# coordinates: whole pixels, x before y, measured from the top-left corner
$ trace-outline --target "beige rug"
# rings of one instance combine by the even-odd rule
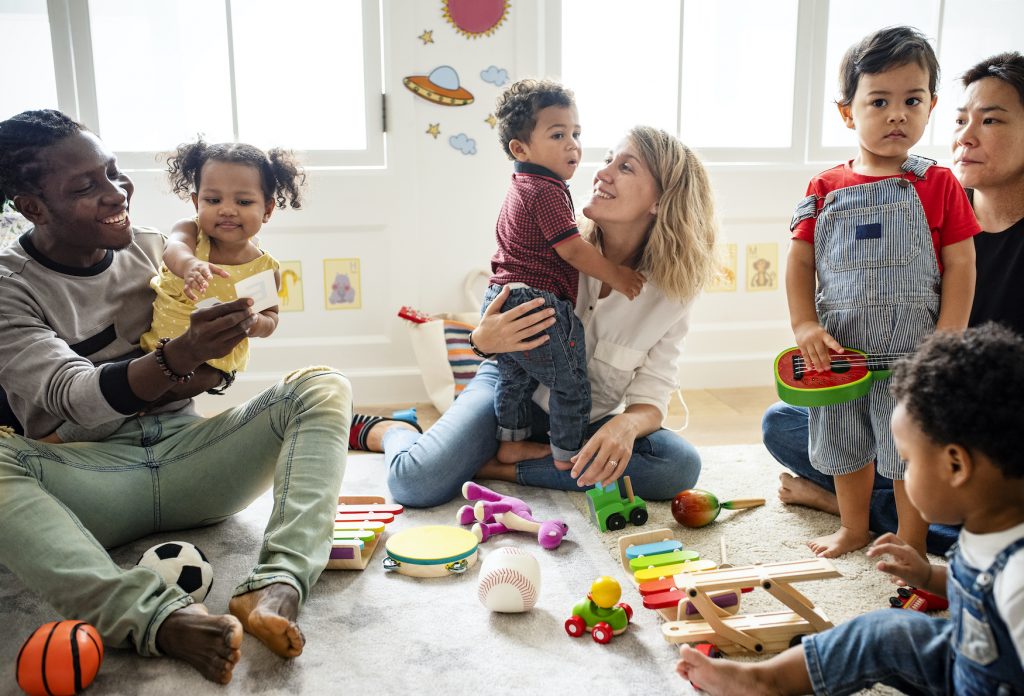
[[[493,488],[525,499],[539,518],[563,518],[571,530],[557,551],[542,551],[532,536],[513,532],[484,543],[482,554],[498,546],[515,546],[531,553],[541,563],[542,585],[537,606],[526,614],[491,614],[475,599],[478,565],[459,578],[417,579],[383,572],[381,548],[365,571],[327,571],[314,590],[300,621],[309,642],[302,657],[285,663],[248,636],[232,684],[217,688],[181,662],[139,658],[133,652],[110,650],[90,694],[316,694],[376,691],[436,694],[514,694],[573,693],[596,684],[607,693],[693,693],[689,685],[673,673],[676,649],[661,638],[661,617],[645,608],[617,562],[616,540],[620,533],[601,533],[589,522],[585,495],[493,484]],[[810,557],[804,540],[831,531],[837,519],[821,513],[781,505],[775,497],[779,468],[760,446],[703,448],[704,468],[699,484],[721,497],[766,497],[767,506],[740,512],[725,511],[714,524],[697,531],[676,526],[667,503],[651,503],[649,525],[677,528],[679,538],[709,558],[719,559],[719,537],[726,537],[730,562],[739,564]],[[265,495],[246,510],[219,526],[173,535],[154,536],[115,550],[114,559],[127,567],[151,544],[177,537],[202,547],[213,563],[216,580],[207,604],[215,612],[225,611],[231,589],[252,563],[270,503]],[[886,605],[893,588],[860,552],[837,561],[842,579],[803,583],[799,586],[835,623]],[[587,638],[569,639],[562,626],[574,603],[584,596],[592,579],[606,573],[623,583],[623,599],[635,607],[634,624],[605,647]],[[14,666],[20,643],[41,623],[57,618],[15,578],[0,566],[0,693],[16,693]],[[350,495],[385,494],[382,459],[376,455],[351,456],[342,492]],[[453,524],[459,500],[431,510],[406,510],[390,531],[426,524]],[[745,611],[768,611],[782,608],[767,593],[756,591],[743,597]]]

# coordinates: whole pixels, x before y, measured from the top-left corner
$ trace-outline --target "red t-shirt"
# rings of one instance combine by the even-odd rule
[[[913,182],[914,188],[922,204],[928,223],[940,273],[943,269],[940,248],[971,238],[981,231],[965,191],[948,168],[932,165],[926,172],[925,178]],[[827,194],[833,190],[877,181],[899,175],[883,176],[865,176],[857,173],[852,169],[852,160],[818,174],[809,183],[806,195],[818,196],[819,211]],[[813,244],[816,218],[811,217],[801,221],[792,229],[792,239],[799,239]]]
[[[516,162],[513,177],[496,224],[497,249],[491,260],[492,274],[490,284],[503,285],[518,282],[552,293],[575,304],[577,295],[579,272],[570,264],[559,256],[555,248],[560,244],[579,236],[571,198],[567,184],[548,169],[534,164]]]

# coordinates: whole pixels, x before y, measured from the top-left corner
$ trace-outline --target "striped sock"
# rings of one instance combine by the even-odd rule
[[[360,414],[353,414],[350,428],[349,439],[349,450],[368,451],[367,440],[369,431],[376,425],[385,421],[393,421],[410,425],[422,433],[422,428],[416,423],[412,423],[408,421],[379,416]]]

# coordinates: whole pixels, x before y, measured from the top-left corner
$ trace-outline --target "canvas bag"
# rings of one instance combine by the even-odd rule
[[[480,315],[478,311],[439,313],[430,315],[431,320],[424,323],[407,323],[413,350],[430,401],[440,413],[444,413],[475,375],[482,359],[473,352],[469,342],[469,334],[479,321]],[[475,289],[482,276],[484,284],[490,276],[489,272],[482,270],[469,272],[464,281],[464,293],[468,304],[479,307],[482,300]]]

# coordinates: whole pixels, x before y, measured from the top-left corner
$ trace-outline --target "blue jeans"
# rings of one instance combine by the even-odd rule
[[[498,369],[492,361],[485,361],[476,376],[440,419],[423,435],[406,429],[392,428],[386,431],[383,440],[390,492],[396,501],[410,507],[429,507],[439,505],[460,496],[462,484],[473,478],[481,467],[495,456],[499,443],[494,437],[496,422],[493,406],[494,394],[498,380]],[[635,441],[631,458],[624,473],[630,476],[635,493],[647,500],[669,500],[679,491],[695,486],[701,467],[700,456],[694,447],[675,433],[661,429]],[[548,456],[541,459],[521,462],[515,466],[517,482],[524,485],[572,491],[584,490],[568,472],[555,469],[552,458]],[[538,408],[534,410],[534,432],[543,433],[546,428],[544,413]],[[608,416],[588,425],[588,436],[597,431],[612,416]]]
[[[931,617],[916,611],[881,609],[859,616],[832,629],[804,637],[802,644],[809,675],[816,694],[835,696],[855,693],[876,683],[882,683],[898,689],[903,693],[941,696],[954,693],[950,679],[952,658],[950,637],[952,625],[949,619]]]
[[[326,367],[296,371],[252,400],[207,419],[189,415],[161,414],[130,417],[106,441],[52,445],[15,436],[0,439],[0,561],[61,615],[93,623],[108,646],[133,647],[142,655],[159,655],[155,639],[164,618],[193,601],[178,585],[167,585],[153,570],[139,566],[124,570],[104,550],[155,533],[210,525],[231,517],[273,485],[274,505],[253,570],[235,589],[235,596],[278,582],[294,586],[302,603],[327,563],[333,539],[333,519],[346,460],[352,396],[347,378]]]
[[[511,289],[501,311],[507,311],[539,297],[545,299],[545,305],[555,310],[555,323],[544,332],[549,338],[548,342],[530,350],[498,354],[497,361],[500,377],[495,394],[494,408],[497,420],[497,438],[502,441],[519,441],[529,439],[532,433],[532,397],[539,383],[550,388],[549,407],[551,417],[549,425],[552,455],[560,461],[567,461],[577,454],[583,443],[591,411],[590,386],[587,377],[584,331],[571,303],[549,292],[527,287],[516,287]],[[484,296],[483,311],[487,308],[504,286],[490,285]]]
[[[805,479],[830,492],[835,493],[833,478],[814,469],[810,462],[808,444],[809,433],[807,408],[777,402],[768,408],[762,419],[762,432],[764,444],[772,456],[795,475]],[[896,532],[898,528],[898,519],[891,479],[876,475],[870,506],[869,526],[874,533]],[[929,526],[926,543],[929,552],[940,555],[945,553],[957,539],[959,528],[934,524]]]

